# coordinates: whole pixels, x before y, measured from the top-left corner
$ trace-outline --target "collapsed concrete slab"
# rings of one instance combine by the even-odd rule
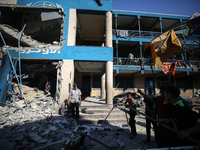
[[[0,24],[0,30],[4,36],[8,36],[14,40],[18,40],[20,36],[20,32],[16,29],[8,25],[4,24]],[[30,36],[22,35],[21,39],[21,43],[26,46],[32,47],[36,47],[34,46],[36,45],[43,44],[39,42],[38,41],[31,38]]]

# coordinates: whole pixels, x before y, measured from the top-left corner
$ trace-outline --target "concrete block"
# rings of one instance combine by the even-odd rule
[[[14,102],[16,103],[18,107],[22,108],[25,107],[24,101],[17,101],[19,102]]]
[[[37,142],[43,140],[42,137],[41,137],[36,133],[33,132],[28,134],[31,139],[35,142]]]
[[[37,108],[37,104],[33,102],[31,104],[30,102],[30,106],[33,108]]]
[[[54,126],[50,126],[49,129],[49,130],[54,131],[58,130],[56,129],[58,128]]]
[[[53,123],[53,124],[57,124],[61,123],[61,120],[57,119],[58,120],[54,120]]]
[[[41,134],[41,136],[45,136],[49,134],[50,130],[51,129],[47,129],[46,131]]]

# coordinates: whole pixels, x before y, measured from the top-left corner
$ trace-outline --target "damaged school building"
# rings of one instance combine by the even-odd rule
[[[136,114],[138,136],[134,140],[126,137],[129,134],[127,112],[122,103],[116,109],[115,96],[128,91],[137,92],[138,88],[147,91],[149,87],[155,88],[155,94],[159,94],[159,86],[168,83],[176,85],[180,88],[182,97],[192,97],[200,87],[200,20],[199,13],[189,16],[115,10],[112,9],[113,0],[49,0],[45,1],[35,0],[0,0],[0,7],[0,116],[0,149],[70,149],[69,145],[75,149],[78,144],[88,149],[127,149],[138,148],[143,149],[156,147],[156,143],[146,145],[140,142],[146,137],[146,129],[144,125],[145,117]],[[75,82],[82,93],[82,101],[80,109],[80,120],[73,119],[63,107]],[[47,76],[51,83],[51,96],[44,95],[45,83]],[[159,57],[159,50],[165,50],[165,46],[171,48],[173,52]],[[144,112],[144,106],[137,109]]]
[[[91,96],[99,96],[103,99],[106,99],[106,104],[112,105],[114,96],[128,90],[137,91],[137,88],[143,89],[147,91],[148,87],[154,87],[156,94],[158,94],[159,86],[168,82],[178,86],[181,90],[181,96],[186,97],[192,96],[200,88],[199,69],[200,62],[199,31],[196,31],[189,27],[187,23],[191,18],[191,16],[186,16],[126,11],[116,10],[112,10],[112,0],[50,0],[46,1],[32,0],[23,0],[17,1],[13,0],[0,3],[0,29],[4,42],[1,37],[0,66],[1,70],[0,83],[0,96],[1,102],[6,102],[9,92],[10,87],[9,83],[13,81],[12,76],[15,76],[13,69],[24,74],[27,78],[22,80],[31,86],[40,89],[44,89],[45,80],[47,76],[52,82],[52,87],[51,92],[59,107],[66,100],[74,82],[76,83],[82,92],[83,97]],[[161,68],[156,69],[152,66],[153,60],[145,53],[145,46],[154,39],[170,29],[174,30],[182,46],[181,51],[175,54],[177,56],[167,60],[169,64],[179,60],[181,66],[176,66],[176,71],[174,76],[164,72]],[[12,60],[12,65],[9,61]]]

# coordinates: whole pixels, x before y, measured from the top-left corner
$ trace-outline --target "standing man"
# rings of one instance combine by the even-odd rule
[[[136,111],[132,110],[137,108],[136,107],[136,106],[133,98],[131,93],[127,93],[127,100],[124,104],[124,105],[126,108],[130,108],[130,117],[129,124],[131,128],[131,134],[130,138],[135,138],[133,137],[137,135],[135,121]],[[132,108],[134,109],[131,109]]]
[[[157,140],[157,123],[153,121],[152,121],[148,118],[146,116],[146,136],[147,134],[146,140],[142,141],[146,144],[151,145],[151,124],[153,125],[155,138],[156,142]],[[155,102],[151,101],[150,101],[144,98],[145,108],[145,114],[148,116],[153,117],[151,118],[156,119],[156,114],[154,109],[153,111],[153,103]],[[151,86],[148,90],[148,95],[152,97],[156,97],[153,94],[154,89]]]
[[[162,95],[155,97],[153,97],[144,93],[139,89],[138,88],[138,93],[139,93],[148,101],[152,101],[156,103],[156,107],[158,116],[157,115],[158,119],[166,118],[170,118],[171,116],[171,115],[170,111],[173,105],[167,101],[165,99],[164,94],[165,88],[166,86],[164,85],[160,87],[160,94]],[[173,146],[174,145],[170,145],[174,142],[173,136],[174,138],[174,133],[162,126],[163,125],[158,124],[157,129],[158,129],[157,142],[157,147],[160,148]]]
[[[76,83],[73,84],[73,89],[70,91],[68,99],[68,104],[70,103],[71,110],[72,116],[73,118],[78,119],[79,119],[79,106],[81,103],[81,94],[82,94],[80,90],[79,88],[78,90]],[[76,107],[76,115],[75,112],[74,107]]]

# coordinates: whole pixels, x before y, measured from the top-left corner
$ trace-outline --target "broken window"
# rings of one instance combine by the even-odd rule
[[[62,45],[63,37],[63,32],[64,16],[65,16],[61,9],[57,8],[46,8],[32,7],[16,5],[5,5],[1,4],[0,7],[1,15],[1,19],[0,30],[2,33],[5,39],[6,43],[10,46],[17,47],[17,43],[19,36],[20,33],[24,25],[26,24],[25,30],[24,30],[22,38],[21,42],[21,46],[28,46],[33,47],[37,44],[51,44]],[[3,45],[2,41],[0,44]],[[23,38],[24,35],[25,38]]]

